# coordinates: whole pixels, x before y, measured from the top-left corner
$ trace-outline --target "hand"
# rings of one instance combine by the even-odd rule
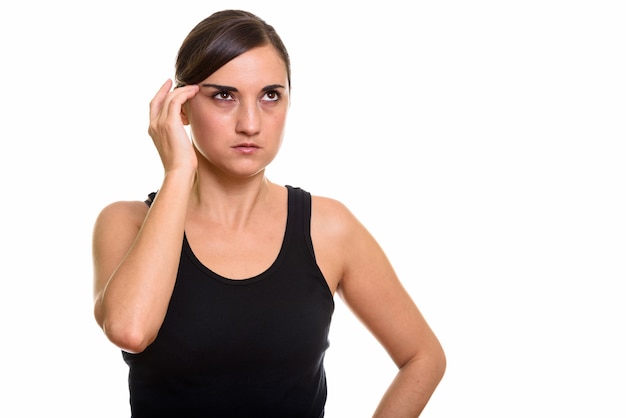
[[[170,91],[172,84],[172,80],[167,80],[161,87],[150,103],[150,122],[148,132],[156,147],[161,159],[166,173],[175,169],[197,170],[197,158],[190,140],[185,129],[181,114],[182,108],[185,102],[195,96],[200,88],[196,85],[185,86]]]

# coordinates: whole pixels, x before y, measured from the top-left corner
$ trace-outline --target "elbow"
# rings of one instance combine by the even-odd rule
[[[156,338],[156,334],[150,332],[138,321],[129,321],[127,317],[116,318],[115,315],[107,314],[100,303],[96,302],[94,313],[96,321],[109,341],[119,348],[130,353],[139,353],[145,350]]]
[[[436,354],[433,356],[434,358],[433,362],[435,366],[434,368],[434,372],[437,378],[438,383],[442,379],[445,373],[447,366],[447,358],[445,352],[442,347],[439,347]]]
[[[437,382],[440,382],[444,375],[447,367],[447,358],[444,350],[442,346],[436,338],[427,355],[428,361],[431,366],[431,371],[433,375]]]
[[[139,327],[120,323],[116,321],[104,321],[102,327],[103,330],[107,338],[115,345],[121,349],[130,353],[138,353],[142,352],[153,342],[155,337]]]
[[[401,368],[408,367],[406,368],[416,367],[422,371],[434,387],[438,386],[446,371],[447,365],[447,357],[441,345],[436,341],[433,345],[417,354],[405,363]]]

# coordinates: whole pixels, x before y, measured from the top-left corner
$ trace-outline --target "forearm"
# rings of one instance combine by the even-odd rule
[[[426,357],[409,361],[401,368],[384,395],[373,416],[375,418],[412,418],[419,417],[442,378],[445,368],[445,359],[442,354],[436,358]]]

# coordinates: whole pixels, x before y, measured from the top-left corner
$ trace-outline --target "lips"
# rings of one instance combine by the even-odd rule
[[[260,149],[260,147],[253,143],[243,143],[233,146],[233,150],[234,149],[241,153],[246,154],[250,154]]]

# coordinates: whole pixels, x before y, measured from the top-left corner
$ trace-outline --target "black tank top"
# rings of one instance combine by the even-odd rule
[[[131,413],[133,418],[158,417],[186,418],[201,417],[235,418],[284,417],[294,418],[323,417],[327,389],[323,362],[328,343],[329,328],[334,307],[333,296],[315,260],[310,233],[311,195],[300,188],[288,187],[288,212],[286,229],[281,249],[273,264],[265,272],[246,280],[230,280],[215,273],[199,262],[184,237],[177,278],[166,316],[156,340],[140,354],[121,352],[128,365]],[[155,197],[153,192],[147,204]]]

